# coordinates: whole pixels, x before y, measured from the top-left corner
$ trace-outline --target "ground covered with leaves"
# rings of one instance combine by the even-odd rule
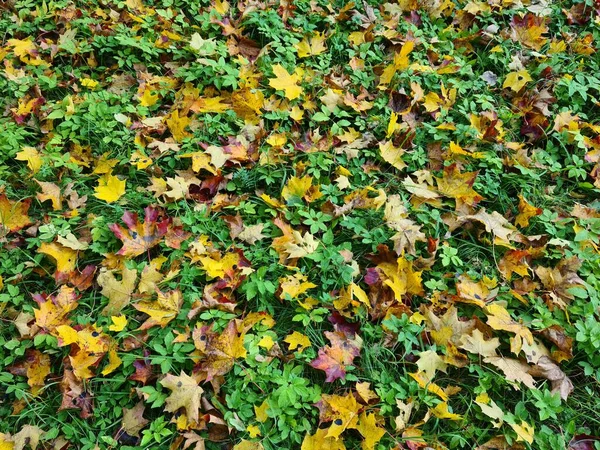
[[[2,3],[0,183],[0,449],[303,449],[600,449],[600,254],[600,57],[600,5],[597,1],[455,0],[231,2],[199,0],[51,1],[15,0]]]

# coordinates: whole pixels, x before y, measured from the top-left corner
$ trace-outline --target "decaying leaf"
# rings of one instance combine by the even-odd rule
[[[329,340],[331,344],[319,349],[318,356],[315,360],[310,363],[312,367],[325,371],[326,375],[325,382],[332,382],[336,380],[345,378],[346,372],[346,366],[350,365],[356,357],[360,356],[360,351],[362,347],[362,342],[358,336],[351,337],[340,331],[330,332],[326,331],[324,334]]]
[[[163,386],[171,391],[171,394],[167,397],[166,402],[165,410],[169,412],[174,412],[181,408],[185,409],[188,420],[194,422],[198,422],[201,396],[204,391],[195,379],[182,372],[179,376],[167,374],[160,382]]]

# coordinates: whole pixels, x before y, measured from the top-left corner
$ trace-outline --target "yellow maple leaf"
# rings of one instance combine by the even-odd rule
[[[98,186],[96,187],[94,196],[99,199],[107,202],[112,203],[120,199],[122,195],[124,195],[126,188],[126,180],[121,180],[116,176],[115,176],[110,173],[107,173],[98,179]]]
[[[246,430],[249,434],[250,438],[256,438],[256,437],[261,435],[261,432],[259,427],[255,425],[250,425],[248,426],[247,426]]]
[[[22,150],[16,154],[15,159],[21,161],[26,161],[29,169],[35,174],[39,171],[43,163],[40,152],[36,148],[27,146],[22,148]]]
[[[15,39],[9,39],[7,42],[7,46],[12,47],[14,53],[23,63],[33,65],[40,65],[45,62],[37,55],[37,48],[31,37],[27,37],[29,38],[23,40]]]
[[[255,415],[257,420],[262,423],[266,421],[268,419],[267,410],[269,409],[269,405],[267,400],[266,400],[259,406],[254,406]]]
[[[86,87],[92,90],[94,90],[98,85],[99,84],[98,81],[96,81],[90,78],[79,78],[80,82],[83,87]]]
[[[406,165],[402,159],[402,156],[404,152],[404,149],[395,147],[391,141],[379,142],[379,149],[381,157],[388,163],[400,171],[404,169]]]
[[[177,109],[170,114],[168,119],[166,119],[166,123],[173,137],[176,142],[181,142],[183,139],[191,136],[191,134],[184,129],[191,123],[191,119],[185,116],[182,117],[181,118]]]
[[[387,262],[382,263],[377,266],[385,276],[384,284],[390,287],[394,292],[396,299],[401,301],[402,296],[406,294],[423,295],[423,290],[421,276],[422,271],[413,271],[413,263],[402,256],[398,258],[395,264]]]
[[[293,275],[289,275],[285,278],[280,279],[280,289],[281,287],[280,299],[285,299],[288,295],[290,299],[294,299],[308,290],[312,288],[317,287],[317,285],[311,282],[307,281],[307,276],[300,273],[296,273]]]
[[[426,374],[422,372],[409,373],[409,375],[418,383],[421,388],[425,388],[429,391],[437,395],[444,401],[448,401],[448,396],[440,386],[430,381]]]
[[[284,67],[279,64],[273,66],[273,71],[275,78],[269,79],[269,85],[275,89],[284,91],[285,97],[289,100],[297,99],[302,94],[303,90],[297,83],[299,82],[300,78],[298,74],[290,74]]]
[[[342,439],[337,439],[332,437],[328,437],[328,430],[324,429],[318,428],[314,435],[307,434],[304,439],[301,446],[301,450],[347,450]]]
[[[440,419],[447,419],[456,421],[462,419],[461,415],[449,412],[447,402],[440,402],[435,408],[431,409],[431,413],[436,417]]]
[[[304,349],[311,346],[311,342],[307,336],[297,331],[294,331],[285,338],[284,341],[289,344],[289,350],[296,350],[297,348],[298,353],[302,353]]]
[[[5,194],[0,194],[0,227],[5,229],[9,232],[14,232],[32,223],[27,213],[32,199],[28,199],[18,202],[12,202],[7,198]]]
[[[152,302],[140,302],[133,305],[137,310],[148,314],[149,318],[140,326],[139,330],[144,330],[152,327],[158,325],[164,328],[167,324],[177,316],[183,302],[183,296],[179,290],[175,290],[164,293],[157,290],[157,299]]]
[[[67,346],[73,343],[77,343],[79,339],[77,331],[68,325],[61,325],[56,328],[55,332],[57,333],[59,347]]]
[[[37,199],[43,202],[49,200],[52,202],[52,206],[54,211],[60,211],[62,208],[62,202],[60,190],[59,186],[53,183],[49,182],[42,182],[35,180],[42,189],[42,192],[36,194]]]
[[[312,185],[313,177],[306,175],[301,178],[294,176],[289,179],[286,185],[283,189],[281,194],[284,199],[288,200],[293,197],[304,198],[310,189]]]
[[[123,308],[129,304],[133,292],[135,288],[137,277],[137,271],[134,269],[130,269],[125,266],[122,270],[122,278],[120,282],[114,277],[115,271],[111,270],[102,269],[97,277],[97,283],[102,289],[101,294],[109,299],[109,303],[103,308],[102,314],[118,314]]]
[[[526,422],[522,420],[520,425],[516,424],[509,424],[513,429],[517,435],[517,441],[526,442],[532,444],[534,436],[534,427]]]
[[[156,104],[159,99],[159,95],[151,90],[151,88],[147,87],[144,90],[142,95],[137,98],[139,98],[140,106],[147,107],[154,106],[152,105]]]
[[[526,69],[522,69],[522,70],[509,73],[506,78],[503,84],[503,88],[509,88],[515,92],[519,92],[525,85],[528,82],[532,81],[531,77]]]
[[[367,413],[363,411],[360,415],[358,425],[355,427],[364,438],[362,445],[362,450],[373,450],[375,446],[386,433],[385,429],[377,423],[377,417],[375,413]]]
[[[107,366],[101,371],[102,375],[107,375],[115,371],[122,363],[122,361],[115,350],[111,349],[108,354],[109,358],[109,360]]]
[[[126,326],[128,322],[126,317],[124,315],[120,315],[118,316],[111,316],[112,323],[113,324],[109,326],[109,331],[119,332],[123,330]]]
[[[527,201],[523,196],[519,194],[518,196],[519,200],[519,206],[518,204],[519,213],[515,219],[515,225],[523,228],[529,226],[529,221],[531,218],[542,214],[543,210],[534,206],[527,202]]]
[[[298,53],[298,57],[305,58],[311,56],[315,56],[320,54],[327,50],[325,43],[326,38],[323,33],[316,32],[316,33],[309,37],[305,37],[301,42],[295,45]]]
[[[56,271],[62,273],[67,273],[71,272],[75,269],[77,260],[77,251],[64,246],[58,243],[54,242],[52,243],[42,243],[38,250],[39,253],[42,253],[47,255],[54,259],[56,263]]]

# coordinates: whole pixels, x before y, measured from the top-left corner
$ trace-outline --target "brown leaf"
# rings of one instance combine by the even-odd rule
[[[554,344],[559,349],[552,351],[552,357],[559,363],[565,360],[573,359],[572,346],[573,348],[573,338],[567,336],[565,330],[558,325],[553,325],[544,329],[539,332],[542,336]]]
[[[150,422],[143,417],[144,409],[145,409],[144,402],[140,400],[134,407],[130,409],[126,408],[123,409],[123,413],[122,428],[129,436],[139,437],[140,431]]]
[[[532,367],[529,373],[534,376],[545,378],[551,382],[552,388],[552,393],[559,393],[562,400],[566,400],[574,388],[572,382],[554,361],[547,356],[542,356],[538,361],[536,365]]]

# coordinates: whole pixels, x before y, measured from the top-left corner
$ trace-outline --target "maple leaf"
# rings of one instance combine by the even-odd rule
[[[226,374],[232,369],[236,359],[245,358],[247,353],[243,343],[245,333],[239,331],[235,321],[230,321],[223,331],[220,333],[213,332],[212,327],[205,326],[197,327],[194,331],[192,337],[199,354],[202,358],[198,365],[198,370],[206,381],[212,381],[215,377],[219,377]]]
[[[515,92],[519,92],[528,82],[533,81],[526,69],[522,69],[522,70],[514,72],[510,72],[507,76],[503,84],[503,88],[509,88]]]
[[[306,58],[306,57],[319,55],[327,50],[325,43],[326,38],[323,33],[316,32],[309,37],[305,37],[302,41],[295,45],[299,58]]]
[[[14,232],[19,230],[32,223],[27,214],[31,203],[31,199],[27,199],[22,201],[11,202],[6,196],[5,194],[0,194],[0,227],[9,232]]]
[[[327,431],[326,437],[331,438],[338,439],[341,434],[348,428],[356,428],[358,421],[360,411],[362,407],[357,403],[356,399],[351,392],[344,396],[340,395],[336,395],[322,394],[320,400],[314,405],[319,409],[320,413],[319,418],[321,422],[332,422]]]
[[[118,177],[111,174],[111,173],[107,173],[98,178],[98,185],[95,189],[95,197],[108,203],[112,203],[118,200],[124,195],[126,188],[126,181],[122,180]]]
[[[143,415],[145,407],[143,401],[139,401],[132,409],[123,408],[123,418],[121,427],[123,431],[130,436],[139,437],[140,432],[149,422],[149,420],[145,419]]]
[[[406,163],[402,160],[402,156],[404,153],[404,149],[395,147],[391,141],[379,142],[379,149],[381,157],[388,163],[400,171],[401,171],[406,167]]]
[[[77,251],[73,250],[55,242],[51,243],[42,243],[39,248],[38,252],[49,256],[56,261],[56,269],[55,278],[59,279],[63,278],[75,270],[77,259]]]
[[[137,310],[146,313],[149,317],[139,328],[141,331],[158,325],[163,328],[171,321],[176,318],[183,303],[183,296],[179,290],[174,290],[163,293],[159,290],[157,292],[157,300],[150,302],[146,301],[137,303],[133,305]]]
[[[232,450],[264,450],[264,445],[260,442],[255,442],[244,440],[242,440],[242,441],[234,446]]]
[[[573,358],[573,338],[567,335],[564,329],[558,325],[553,325],[540,331],[540,334],[545,338],[554,344],[558,349],[552,352],[552,356],[557,362],[561,362],[564,360],[568,360]]]
[[[80,241],[73,233],[67,233],[66,236],[57,236],[57,242],[63,246],[73,250],[85,250],[89,248],[89,244],[85,242]]]
[[[288,181],[286,185],[283,189],[281,194],[284,199],[289,200],[294,197],[307,199],[307,195],[312,187],[313,177],[308,175],[307,175],[300,178],[295,176],[291,177]]]
[[[497,420],[497,422],[492,422],[495,428],[499,428],[502,424],[504,420],[505,414],[503,410],[492,400],[489,398],[488,394],[484,392],[476,397],[475,403],[480,407],[483,413],[487,416],[492,419]]]
[[[446,374],[447,365],[442,358],[436,352],[431,350],[419,352],[419,360],[417,361],[417,365],[419,372],[423,372],[429,380],[433,380],[438,369]]]
[[[133,292],[135,288],[137,277],[137,270],[124,267],[121,272],[122,277],[120,282],[116,279],[114,270],[102,269],[96,279],[99,286],[102,287],[101,294],[109,299],[109,303],[105,307],[101,313],[105,315],[113,315],[117,314],[125,307],[129,304]]]
[[[51,364],[50,357],[36,349],[28,349],[25,354],[25,359],[16,364],[8,367],[8,371],[14,375],[27,376],[27,383],[31,389],[31,393],[35,398],[45,386],[45,378],[51,373]]]
[[[31,37],[22,40],[16,39],[9,39],[6,41],[6,45],[13,48],[13,52],[23,63],[31,65],[40,65],[45,62],[39,57],[37,48]]]
[[[529,372],[533,376],[545,378],[551,382],[552,389],[552,393],[559,393],[562,400],[567,400],[569,395],[573,391],[574,387],[573,384],[569,378],[552,359],[547,356],[542,356]]]
[[[527,261],[531,256],[531,252],[526,250],[508,250],[498,264],[498,268],[500,272],[505,279],[510,280],[513,273],[515,273],[523,277],[528,275],[530,268]]]
[[[425,388],[430,392],[439,396],[443,401],[447,401],[449,397],[443,389],[438,385],[434,383],[429,379],[425,373],[421,372],[414,373],[408,373],[418,384],[421,388]]]
[[[520,235],[520,234],[513,225],[509,223],[505,217],[496,211],[492,211],[491,214],[481,208],[476,214],[460,216],[456,219],[451,219],[445,222],[449,225],[450,231],[453,231],[465,223],[471,221],[476,221],[484,225],[486,231],[491,232],[494,236],[496,244],[506,246],[510,246],[509,242],[517,239]]]
[[[346,450],[343,440],[334,438],[332,437],[328,437],[328,430],[318,428],[314,435],[307,434],[303,440],[301,447],[301,450]]]
[[[462,416],[454,413],[449,412],[447,402],[441,402],[436,405],[436,407],[430,410],[432,414],[436,417],[440,419],[447,419],[456,421],[462,419]]]
[[[172,392],[166,399],[165,411],[171,412],[175,412],[180,408],[185,408],[187,419],[192,422],[197,423],[199,418],[199,413],[201,397],[204,391],[198,384],[196,380],[182,371],[179,377],[168,373],[159,383]]]
[[[553,268],[539,266],[535,268],[535,272],[541,281],[547,293],[550,300],[549,304],[554,304],[565,311],[567,306],[575,297],[571,290],[574,288],[582,288],[585,284],[577,273],[581,265],[581,261],[575,256],[570,258],[561,260],[557,266]]]
[[[386,433],[385,428],[381,427],[381,425],[377,423],[377,415],[373,413],[367,413],[363,411],[359,417],[359,420],[356,428],[364,438],[362,445],[362,450],[374,450],[376,445]]]
[[[307,336],[297,331],[295,331],[288,335],[284,340],[284,342],[289,343],[289,350],[296,350],[297,348],[298,353],[302,353],[304,349],[305,349],[311,346],[311,342]]]
[[[260,114],[264,104],[264,94],[259,90],[255,90],[248,88],[242,88],[232,93],[232,108],[237,115],[247,121],[254,123],[258,120],[258,115]]]
[[[490,356],[497,356],[496,349],[500,346],[500,342],[498,338],[493,338],[487,341],[480,330],[474,329],[470,335],[466,334],[461,337],[461,345],[459,347],[472,353],[477,354],[485,357]]]
[[[10,447],[14,450],[24,450],[26,446],[29,446],[32,450],[36,450],[40,440],[45,431],[40,428],[36,426],[28,425],[24,425],[19,432],[12,436],[13,447]]]
[[[43,164],[43,161],[41,157],[41,153],[34,147],[24,146],[22,150],[15,155],[15,159],[19,161],[26,161],[28,167],[34,175],[39,171]]]
[[[292,234],[293,242],[289,242],[284,245],[284,251],[288,254],[288,258],[302,258],[315,252],[319,245],[319,241],[315,240],[314,236],[306,231],[303,237],[299,231],[293,231]]]
[[[237,238],[251,245],[253,245],[257,242],[267,237],[262,233],[265,225],[259,223],[259,224],[247,226],[248,225],[244,225],[242,231],[238,234]]]
[[[487,305],[485,309],[487,316],[487,324],[495,330],[501,330],[511,332],[515,334],[517,339],[511,342],[511,351],[516,354],[520,352],[523,340],[532,345],[534,341],[531,331],[523,325],[513,320],[508,311],[501,305],[497,303]]]
[[[93,413],[93,397],[89,384],[84,385],[83,381],[75,376],[70,357],[66,356],[63,361],[64,370],[62,379],[59,386],[62,394],[62,399],[59,411],[67,409],[79,409],[81,418],[85,419],[91,417]]]
[[[317,287],[317,285],[309,281],[305,275],[299,272],[288,276],[279,280],[281,292],[279,296],[281,300],[288,298],[293,299],[298,298],[302,294],[306,292],[310,289]]]
[[[123,315],[120,316],[111,316],[112,323],[113,324],[109,326],[109,331],[119,332],[123,330],[126,326],[128,322],[126,317]]]
[[[513,423],[508,423],[513,429],[517,435],[517,441],[526,442],[532,445],[534,437],[534,427],[522,420],[520,425]]]
[[[185,116],[180,117],[180,113],[178,110],[174,110],[165,121],[173,137],[176,142],[181,142],[182,140],[191,136],[191,134],[185,130],[191,123],[191,119]]]
[[[159,211],[151,206],[145,207],[145,218],[143,223],[139,223],[137,213],[125,212],[122,217],[123,222],[127,225],[128,230],[116,224],[110,224],[109,228],[115,235],[119,239],[123,242],[123,246],[116,254],[129,257],[134,257],[142,254],[157,245],[168,232],[171,221],[168,217],[159,221]]]
[[[362,340],[357,337],[351,338],[345,333],[338,331],[332,332],[326,331],[324,334],[329,340],[331,344],[319,349],[318,357],[309,364],[314,368],[325,371],[326,375],[325,382],[332,382],[338,379],[344,379],[346,375],[346,366],[352,364],[353,360],[360,355],[360,351],[362,347]]]
[[[285,97],[289,100],[297,99],[303,92],[302,88],[297,84],[301,77],[295,73],[291,75],[284,67],[279,64],[275,64],[272,68],[275,78],[269,79],[269,86],[275,89],[284,91]]]
[[[516,359],[506,358],[499,356],[489,356],[484,358],[484,362],[488,363],[493,365],[502,371],[508,381],[522,383],[531,389],[536,389],[535,382],[532,376],[529,374],[530,366],[524,362]]]
[[[383,69],[380,79],[378,88],[381,89],[383,88],[391,82],[394,75],[398,72],[404,70],[409,67],[410,62],[409,59],[409,55],[414,48],[414,41],[407,41],[402,47],[399,52],[395,53],[393,62],[389,65]]]
[[[522,17],[513,14],[511,24],[511,38],[534,50],[539,51],[546,42],[548,40],[542,35],[548,32],[547,19],[529,12]]]
[[[68,314],[75,309],[78,305],[77,301],[79,297],[73,288],[68,286],[62,285],[57,294],[53,296],[49,296],[45,294],[37,294],[33,295],[34,300],[39,304],[39,309],[34,309],[36,321],[36,325],[49,331],[53,331],[57,327],[66,323]]]
[[[472,188],[478,173],[476,172],[467,172],[461,173],[456,164],[453,164],[444,168],[443,178],[436,178],[438,192],[442,195],[448,197],[453,198],[462,203],[472,206],[484,198]]]
[[[414,271],[412,262],[401,256],[395,263],[383,262],[376,267],[385,275],[384,284],[390,287],[393,291],[397,300],[402,302],[402,298],[405,294],[418,295],[423,295],[424,291],[422,286],[421,271]]]
[[[485,307],[486,303],[492,300],[496,295],[498,291],[496,280],[485,277],[480,281],[474,281],[465,274],[459,276],[456,284],[457,294],[456,300],[461,302],[474,304],[480,307]]]
[[[370,383],[366,382],[356,383],[356,391],[365,403],[369,403],[373,400],[379,399],[378,395],[370,389]]]

